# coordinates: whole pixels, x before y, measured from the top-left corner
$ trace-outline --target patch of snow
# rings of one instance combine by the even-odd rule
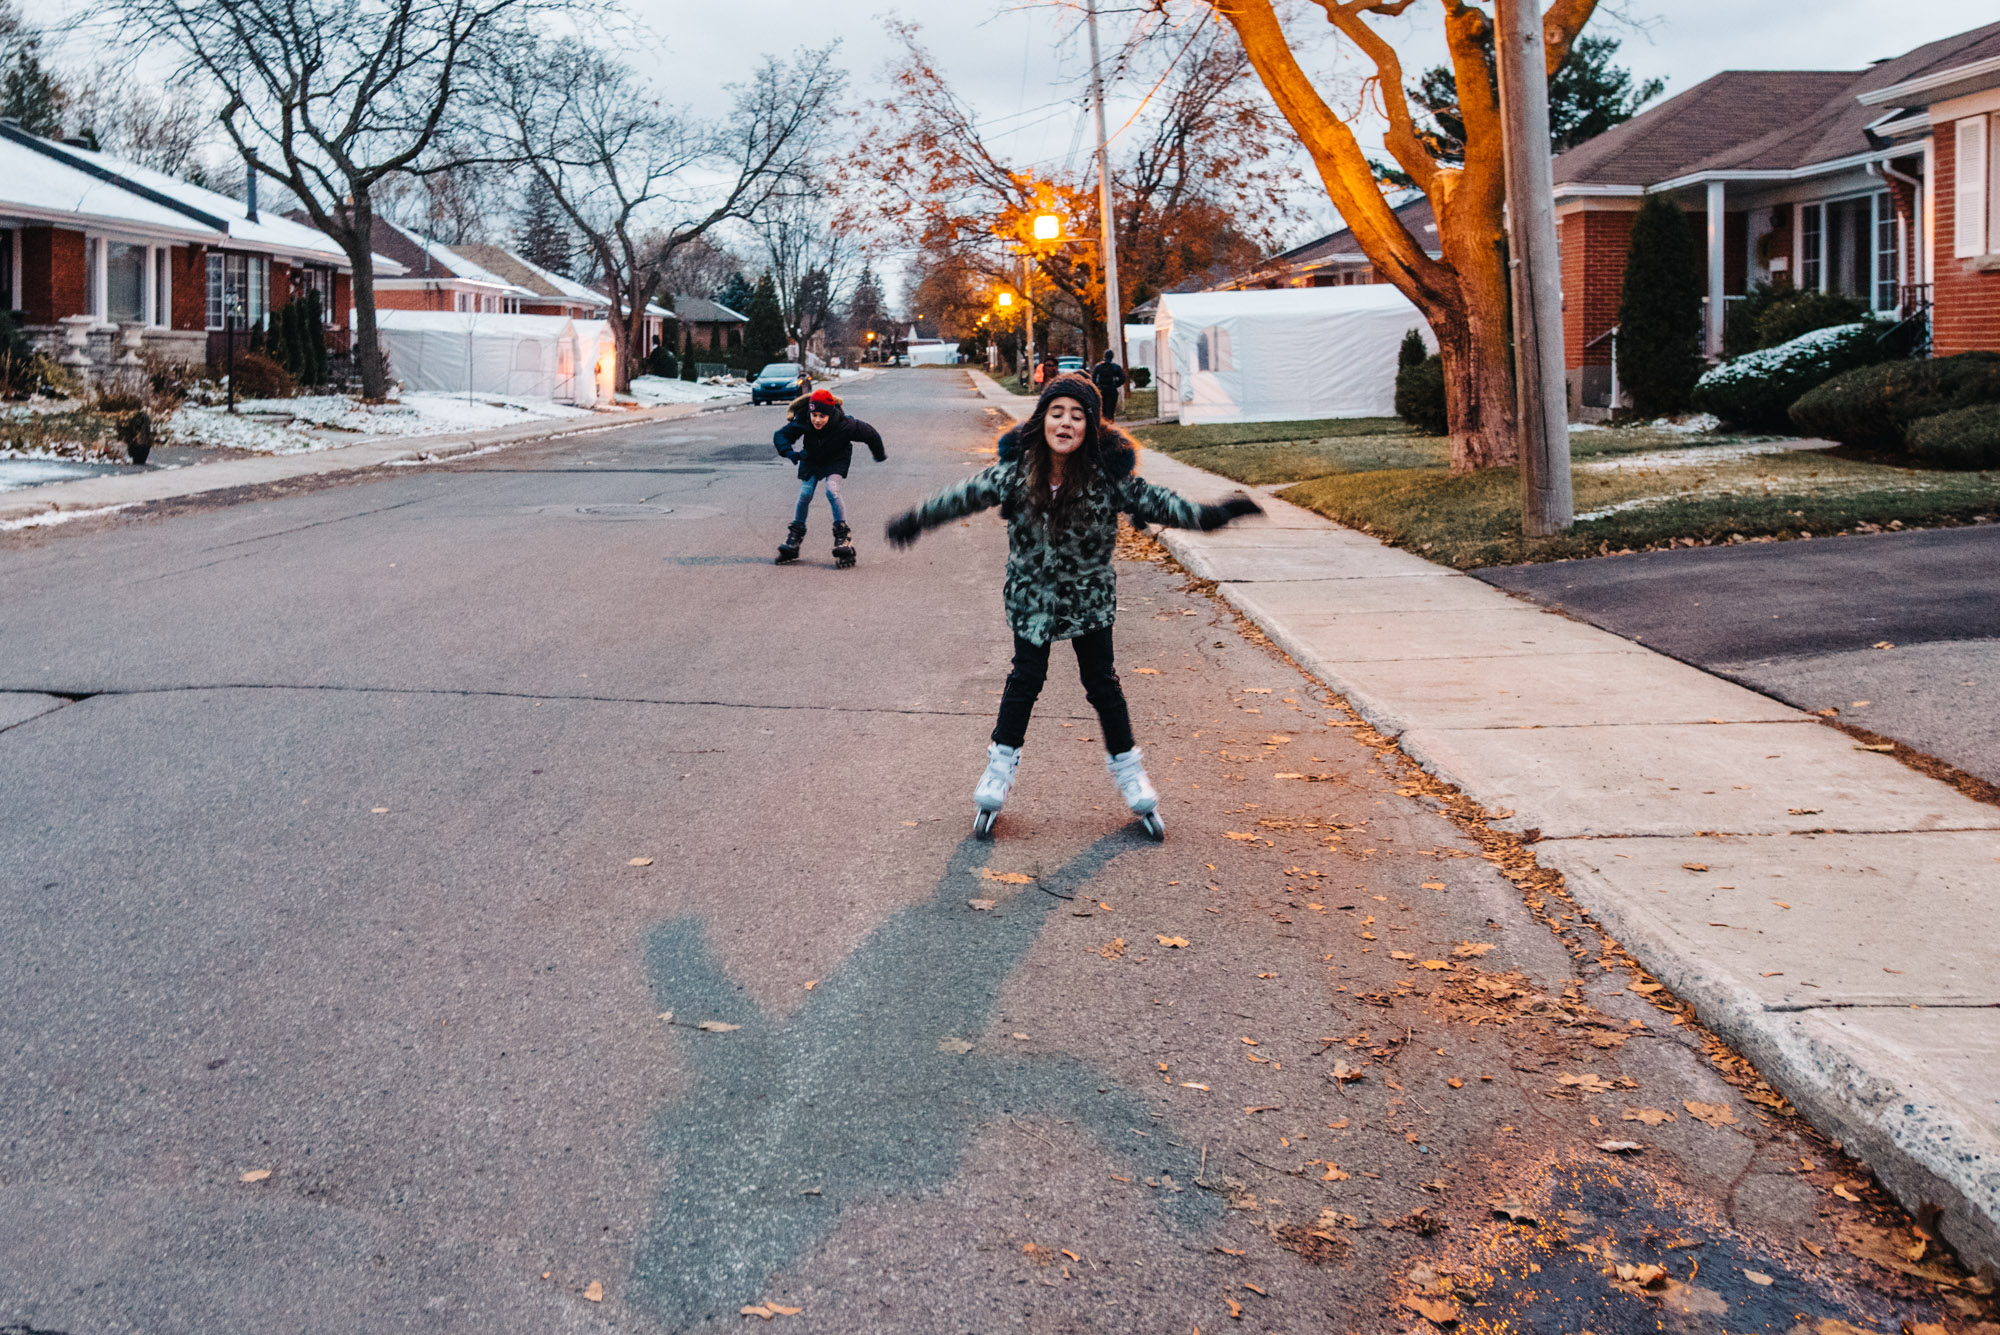
[[[405,393],[398,401],[370,405],[346,394],[240,401],[236,416],[214,407],[186,404],[164,425],[166,435],[182,443],[237,448],[259,453],[286,454],[321,451],[367,440],[408,438],[487,430],[545,420],[565,420],[593,416],[591,410],[546,400],[481,394],[470,396],[429,391]]]
[[[386,467],[402,467],[421,466],[443,462],[452,462],[494,454],[509,447],[504,444],[496,443],[478,449],[446,455],[438,455],[427,451],[413,458],[387,461]]]
[[[0,521],[0,531],[15,531],[24,529],[54,526],[74,520],[114,513],[130,507],[128,503],[78,510],[50,510],[19,519]]]
[[[0,492],[37,486],[51,482],[93,476],[104,470],[72,462],[33,458],[0,458]]]
[[[1776,346],[1747,353],[1709,369],[1698,380],[1698,385],[1720,385],[1748,379],[1762,379],[1801,360],[1819,356],[1830,356],[1841,344],[1862,335],[1870,327],[1861,321],[1814,330]]]
[[[1682,417],[1658,419],[1649,424],[1653,429],[1680,434],[1704,434],[1716,431],[1722,426],[1721,419],[1710,413],[1697,413]]]
[[[633,397],[646,404],[707,402],[739,396],[742,392],[740,385],[706,382],[690,382],[654,376],[642,376],[633,378],[631,389]]]
[[[1631,454],[1605,459],[1596,459],[1574,464],[1576,471],[1601,472],[1610,473],[1713,466],[1754,456],[1788,452],[1797,448],[1797,442],[1773,441],[1724,446],[1696,447]]]

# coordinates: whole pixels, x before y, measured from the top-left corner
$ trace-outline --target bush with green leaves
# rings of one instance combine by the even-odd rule
[[[1395,384],[1394,407],[1398,416],[1427,435],[1446,435],[1449,430],[1448,404],[1443,363],[1440,356],[1430,354],[1417,363],[1399,368]]]
[[[1969,470],[2000,469],[2000,404],[1988,403],[1957,409],[1917,420],[1908,427],[1906,437],[1909,452],[1918,459],[1938,467]]]
[[[1792,429],[1788,409],[1800,396],[1844,372],[1882,359],[1879,330],[1872,322],[1856,322],[1811,332],[1770,348],[1754,351],[1709,369],[1697,380],[1691,398],[1693,407],[1742,428],[1782,432]]]
[[[1886,452],[1903,451],[1912,422],[1976,405],[2000,404],[2000,352],[1973,351],[1946,358],[1921,361],[1896,360],[1848,371],[1803,394],[1790,408],[1790,420],[1803,433],[1835,440],[1843,445]]]
[[[1685,214],[1668,195],[1648,194],[1635,220],[1630,240],[1619,307],[1617,346],[1619,378],[1639,416],[1650,418],[1684,412],[1701,369],[1703,321],[1702,312],[1703,281],[1700,260]]]

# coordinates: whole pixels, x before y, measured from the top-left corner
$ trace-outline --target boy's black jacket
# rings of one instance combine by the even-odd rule
[[[847,415],[841,405],[832,405],[827,427],[821,432],[812,428],[807,407],[809,399],[802,396],[791,404],[786,424],[773,434],[774,446],[780,454],[790,457],[794,443],[803,440],[797,474],[801,480],[837,475],[845,477],[851,465],[854,444],[860,443],[867,446],[876,462],[885,462],[886,454],[879,432],[863,420]]]

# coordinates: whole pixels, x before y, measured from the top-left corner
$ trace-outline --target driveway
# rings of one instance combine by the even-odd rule
[[[2000,524],[1977,527],[1662,552],[1475,571],[1478,578],[1809,710],[1838,709],[1842,720],[1882,733],[1991,782],[2000,782]]]

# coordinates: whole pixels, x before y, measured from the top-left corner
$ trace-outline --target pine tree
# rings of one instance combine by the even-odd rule
[[[1693,236],[1681,208],[1666,194],[1648,195],[1634,222],[1620,303],[1616,352],[1620,384],[1631,392],[1634,409],[1640,416],[1652,417],[1684,411],[1702,366],[1702,272]]]
[[[516,245],[522,258],[547,271],[572,278],[571,265],[575,247],[568,223],[550,191],[538,188],[530,196],[516,232]]]
[[[719,304],[739,313],[748,315],[748,308],[755,291],[740,271],[731,275],[730,279],[716,292],[713,299]]]
[[[5,58],[4,74],[0,74],[0,118],[17,120],[25,131],[46,137],[60,137],[62,133],[61,114],[71,98],[56,78],[41,66],[38,40],[31,37],[19,42]]]
[[[680,363],[680,376],[683,381],[692,382],[696,380],[698,375],[695,358],[695,349],[692,338],[692,329],[684,331],[683,348]]]
[[[861,336],[871,330],[882,332],[886,322],[885,304],[879,282],[870,267],[864,266],[849,303],[848,316],[852,335],[858,342]]]
[[[1399,347],[1398,360],[1399,373],[1420,365],[1425,361],[1429,354],[1428,349],[1417,329],[1413,328],[1407,331]]]
[[[783,357],[787,341],[782,312],[771,276],[767,274],[759,278],[748,303],[743,350],[748,370],[753,373],[763,366]]]

